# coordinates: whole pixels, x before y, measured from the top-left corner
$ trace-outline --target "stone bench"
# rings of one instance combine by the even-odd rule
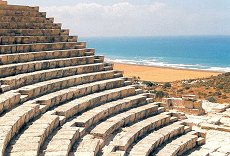
[[[98,80],[98,81],[85,84],[79,85],[75,87],[72,87],[58,91],[48,94],[47,94],[36,99],[37,103],[44,105],[49,107],[56,106],[67,101],[84,96],[95,93],[96,92],[103,91],[109,89],[120,87],[124,86],[124,79],[122,78],[117,78],[113,79],[109,78],[111,79],[102,80]]]
[[[198,138],[198,136],[197,135],[193,135],[189,133],[186,134],[176,139],[169,143],[162,149],[157,153],[156,152],[156,156],[171,156],[184,155],[182,154],[189,150],[195,147],[196,146],[196,142]]]
[[[54,43],[41,43],[27,44],[23,44],[5,45],[0,45],[0,54],[9,54],[18,53],[31,52],[48,51],[58,50],[73,49],[82,49],[86,48],[86,46],[84,42],[56,42]]]
[[[76,152],[75,151],[74,155],[81,156],[96,156],[100,148],[100,144],[101,140],[96,138],[92,138],[94,137],[91,135],[86,135],[78,146]]]
[[[100,80],[106,79],[114,77],[114,71],[109,71],[105,72],[104,71],[100,72],[86,73],[72,76],[56,79],[54,79],[38,83],[34,85],[26,86],[19,89],[19,92],[24,95],[27,95],[26,99],[28,99],[43,95],[51,92],[63,89],[74,86],[87,83],[94,82]]]
[[[65,35],[69,35],[69,30],[65,29],[0,29],[0,35],[3,36],[26,36],[30,35],[31,36],[52,36]]]
[[[104,58],[106,57],[102,56],[95,56],[94,59],[95,57],[94,62],[97,63],[103,63],[104,62]]]
[[[27,22],[29,23],[21,22],[1,22],[0,27],[0,29],[61,29],[61,24],[59,23],[46,23],[48,24],[40,23],[31,23]]]
[[[136,156],[146,156],[150,155],[150,153],[163,143],[174,137],[175,137],[184,133],[184,127],[186,126],[176,123],[172,123],[174,124],[169,125],[159,129],[160,130],[155,131],[144,137],[144,138],[137,142],[138,143],[134,145],[129,153],[129,155]]]
[[[39,7],[33,7],[27,6],[13,5],[1,5],[0,8],[0,10],[19,10],[23,11],[21,10],[28,11],[39,11]]]
[[[19,129],[24,125],[31,119],[35,117],[37,115],[41,113],[41,105],[40,108],[38,104],[34,104],[37,102],[35,101],[40,99],[39,98],[32,101],[29,101],[15,108],[4,115],[4,118],[0,118],[0,123],[3,123],[4,126],[14,126],[9,128],[15,131],[9,131],[6,135],[8,134],[10,138],[12,138]],[[10,139],[7,139],[8,142]],[[9,137],[7,136],[6,136],[4,137]],[[42,98],[41,96],[41,98],[40,101]]]
[[[8,54],[0,55],[0,64],[3,65],[15,63],[21,63],[33,61],[47,60],[51,59],[68,58],[75,57],[88,56],[92,56],[93,54],[94,53],[89,53],[88,54],[87,49],[68,49],[66,50],[62,50],[46,51],[34,52],[22,53]]]
[[[135,94],[135,88],[131,86],[127,86],[123,87],[113,89],[107,90],[106,90],[102,92],[96,93],[82,97],[64,104],[60,106],[55,109],[56,113],[57,114],[61,116],[66,116],[64,117],[69,118],[76,114],[81,112],[87,109],[95,107],[104,103],[119,99],[123,98],[127,96],[130,96]]]
[[[19,93],[15,93],[12,91],[7,92],[2,94],[0,94],[0,115],[5,111],[13,107],[19,103],[20,101],[21,94]]]
[[[50,153],[56,152],[49,149],[55,149],[60,152],[63,151],[68,151],[66,154],[67,155],[73,144],[74,143],[76,142],[77,138],[74,136],[78,133],[79,136],[79,130],[82,131],[80,127],[74,127],[79,125],[77,124],[78,120],[78,119],[76,118],[65,124],[63,126],[54,136],[50,142],[49,141],[48,147],[46,151],[46,155],[47,154],[47,150],[49,154]],[[111,107],[107,109],[110,110],[110,115],[117,112],[122,111],[118,108],[120,108],[120,106],[117,106],[117,109],[114,111],[112,110],[116,108],[111,104],[120,103],[126,103],[127,106],[125,107],[132,107],[132,105],[138,105],[136,104],[140,102],[140,104],[144,102],[145,97],[142,95],[137,95],[133,96],[125,98],[111,102],[101,105],[102,106],[107,107]],[[55,140],[60,140],[61,137],[64,140],[68,139],[71,140],[70,144],[60,149],[56,148],[62,146],[62,141],[58,142]],[[74,129],[77,133],[72,134],[73,135],[69,134],[68,136],[64,136],[63,133],[64,132],[68,133],[67,132],[72,129]],[[100,116],[98,120],[102,120],[100,119],[106,118],[106,116],[104,117]],[[81,137],[84,134],[80,134]],[[99,105],[98,107],[94,107],[96,108],[100,107]],[[95,123],[98,121],[94,121]],[[123,109],[125,109],[124,107]],[[75,139],[72,139],[73,138]],[[65,150],[64,149],[65,147]]]
[[[71,149],[73,145],[77,140],[78,138],[75,137],[75,133],[71,135],[72,134],[63,136],[63,131],[66,132],[71,131],[69,130],[73,129],[77,132],[80,137],[85,134],[83,132],[82,134],[82,129],[81,127],[77,127],[75,126],[79,126],[77,122],[79,121],[78,115],[77,118],[75,118],[72,120],[64,124],[62,128],[56,133],[49,143],[47,149],[49,149],[49,150],[46,150],[45,155],[49,153],[50,154],[54,152],[56,152],[55,151],[51,151],[50,148],[52,147],[52,149],[56,149],[56,151],[57,152],[58,151],[62,153],[62,151],[67,151],[68,151],[66,154],[67,156],[69,152],[69,149]],[[141,105],[146,102],[145,101],[146,97],[143,95],[133,95],[135,96],[126,97],[122,99],[114,101],[115,102],[109,102],[97,107],[95,107],[95,109],[104,107],[109,111],[107,115],[106,113],[107,116],[126,109],[139,105]],[[60,149],[56,148],[59,147],[63,144],[61,142],[57,142],[55,141],[59,138],[61,138],[64,140],[71,140],[70,144],[69,144],[62,148]],[[93,121],[92,125],[104,118],[106,118],[106,116],[102,117],[103,116],[98,116],[98,119]],[[122,107],[118,105],[124,105],[123,108],[119,108]],[[85,130],[88,127],[84,127]],[[81,134],[78,132],[81,131]],[[70,138],[74,138],[75,139],[70,139]],[[113,106],[117,104],[117,106]],[[63,148],[64,148],[66,149],[64,150]],[[85,111],[88,112],[90,111]]]
[[[38,119],[32,123],[33,124],[27,126],[25,130],[13,144],[12,142],[12,149],[9,151],[12,153],[23,152],[32,151],[37,153],[37,156],[40,151],[40,149],[43,145],[43,144],[49,135],[58,127],[59,123],[59,117],[55,115],[51,115],[48,111],[47,113],[43,115]]]
[[[34,11],[34,10],[39,11],[39,7],[37,6],[33,7],[29,6],[13,5],[1,5],[0,8],[0,10],[21,10]]]
[[[94,64],[89,64],[74,66],[59,68],[50,69],[46,70],[36,71],[34,72],[21,74],[4,78],[0,79],[0,81],[2,84],[3,85],[8,85],[10,89],[16,89],[24,86],[29,85],[36,83],[53,79],[59,78],[76,75],[78,74],[96,71],[103,71],[104,65],[103,63],[92,63]]]
[[[146,103],[146,96],[143,95],[145,94],[139,94],[141,95],[137,95],[129,97],[115,101],[107,103],[87,111],[74,119],[75,125],[78,127],[82,127],[86,128],[86,129],[100,121],[100,120],[105,119],[109,116],[110,116],[119,112],[124,111],[131,108],[138,106],[140,106]]]
[[[10,141],[21,128],[31,119],[38,113],[39,109],[39,105],[28,103],[26,105],[26,103],[23,105],[19,105],[21,106],[17,107],[11,111],[4,114],[4,117],[0,117],[0,147],[1,155],[4,155],[5,150]]]
[[[136,108],[134,108],[125,112],[118,114],[111,118],[109,118],[103,122],[95,126],[90,133],[96,137],[99,138],[103,138],[105,139],[115,131],[120,128],[128,124],[136,122],[139,120],[143,119],[157,113],[158,109],[158,107],[155,102],[150,104],[146,105]],[[148,110],[150,111],[147,111]]]
[[[55,59],[47,60],[35,61],[23,63],[13,64],[9,64],[0,66],[0,74],[1,72],[0,78],[3,78],[9,76],[20,74],[37,71],[41,70],[58,68],[72,66],[79,65],[90,64],[94,63],[94,56],[85,56],[81,57],[75,57],[67,58]]]
[[[127,123],[139,121],[137,120],[142,119],[156,113],[157,111],[158,106],[155,104],[154,103],[146,104],[146,97],[143,98],[143,94],[142,97],[142,101],[145,100],[140,103],[139,108],[138,105],[134,103],[137,107],[130,110],[117,115],[111,118],[119,118],[116,120],[123,120],[122,125],[121,123],[119,128],[118,126],[115,130],[111,130],[114,131],[125,125],[125,121]],[[93,138],[97,140],[100,139],[100,147],[99,151],[103,147],[105,142],[107,142],[107,138],[105,137],[100,137],[94,133],[94,128],[90,133],[93,137]],[[129,99],[132,101],[134,100],[131,100],[134,97],[128,97],[124,99]],[[144,102],[146,105],[141,106]],[[99,153],[95,152],[95,156],[96,155]],[[120,118],[122,114],[123,118]],[[90,147],[91,146],[86,147],[89,149]],[[123,115],[127,114],[126,117]],[[141,96],[141,95],[137,95],[137,96]],[[112,133],[111,131],[110,134]],[[128,121],[129,120],[131,121]],[[81,142],[80,143],[81,145]]]
[[[170,119],[170,116],[162,113],[163,114],[161,114],[148,118],[137,123],[128,127],[126,127],[119,133],[118,133],[110,144],[114,146],[116,150],[125,151],[140,137],[141,137],[147,133],[148,132],[155,129],[165,125],[169,123]]]
[[[73,127],[69,127],[67,128],[62,128],[54,135],[52,139],[47,146],[46,151],[45,149],[44,154],[45,156],[49,156],[60,155],[67,156],[72,147],[75,142],[79,137],[79,128]]]
[[[0,22],[25,22],[29,23],[27,22],[40,23],[44,23],[44,24],[48,23],[52,23],[54,22],[54,18],[39,17],[23,16],[4,16],[0,15]]]
[[[1,36],[0,39],[0,45],[17,44],[23,44],[40,43],[45,43],[62,42],[77,42],[77,38],[76,36],[60,35],[53,35],[51,36]]]
[[[39,12],[36,10],[0,10],[0,15],[3,16],[22,16],[27,17],[25,16],[34,17],[46,17],[46,12]]]
[[[95,49],[91,48],[85,48],[85,56],[90,56],[95,55]]]

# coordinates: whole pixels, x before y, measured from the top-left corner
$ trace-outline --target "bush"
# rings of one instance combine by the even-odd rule
[[[224,73],[225,76],[230,76],[230,72],[226,72],[228,73]]]
[[[224,87],[224,85],[222,84],[218,84],[216,87],[219,89],[223,89]]]
[[[209,97],[206,99],[210,102],[214,102],[213,103],[217,101],[214,97]]]
[[[150,90],[149,93],[151,93],[155,94],[157,92],[154,90]]]
[[[163,88],[171,88],[171,84],[168,82],[167,82],[163,84]]]
[[[150,81],[143,81],[142,83],[148,87],[152,87],[157,85],[156,84]]]
[[[188,90],[190,89],[190,86],[186,85],[188,86],[185,86],[185,89]]]
[[[228,96],[224,95],[222,95],[222,99],[228,99]]]
[[[156,98],[162,98],[168,96],[168,94],[162,91],[156,91]]]
[[[213,93],[213,96],[221,96],[223,94],[219,91],[215,91],[217,92]]]

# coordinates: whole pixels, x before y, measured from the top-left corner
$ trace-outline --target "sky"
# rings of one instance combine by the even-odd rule
[[[173,36],[196,35],[230,35],[230,0],[93,0],[95,1],[89,0],[8,0],[8,4],[18,4],[36,6],[40,6],[40,10],[47,12],[47,17],[55,17],[55,23],[63,23],[63,28],[70,29],[70,33],[73,35],[78,35],[86,37],[97,36]]]

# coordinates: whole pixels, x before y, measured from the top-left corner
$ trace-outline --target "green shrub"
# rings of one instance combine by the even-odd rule
[[[224,76],[230,76],[230,72],[226,72],[228,73],[224,73]]]
[[[148,87],[152,87],[157,85],[156,84],[150,81],[143,81],[142,83]]]
[[[165,82],[167,83],[164,83],[162,87],[165,88],[171,88],[171,84],[169,82]]]
[[[213,93],[213,96],[219,96],[223,94],[219,91],[215,91],[217,92]]]
[[[222,84],[218,84],[216,87],[219,89],[223,89],[224,87],[224,85]]]
[[[168,96],[168,94],[162,91],[156,91],[156,98],[162,98]]]
[[[206,99],[210,102],[214,102],[213,103],[217,101],[214,97],[209,97]]]

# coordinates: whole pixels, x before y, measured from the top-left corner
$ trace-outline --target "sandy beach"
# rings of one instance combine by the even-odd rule
[[[221,72],[216,72],[197,70],[181,69],[158,67],[149,66],[137,65],[128,64],[114,63],[114,69],[124,71],[124,75],[129,77],[138,76],[139,76],[141,80],[151,81],[160,82],[170,82],[180,80],[190,79],[201,78],[209,77],[213,75],[215,76],[216,75],[221,74]]]

